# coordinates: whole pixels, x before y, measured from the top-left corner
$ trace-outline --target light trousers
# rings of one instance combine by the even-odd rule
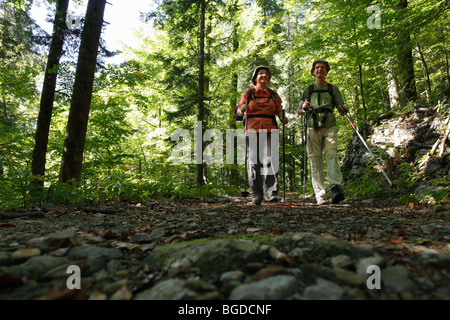
[[[247,140],[247,156],[248,180],[252,193],[253,201],[259,203],[265,200],[269,201],[277,197],[278,189],[278,183],[277,176],[279,165],[279,149],[278,142],[279,130],[271,130],[274,132],[260,133],[248,133]]]
[[[312,183],[316,199],[321,198],[323,199],[326,193],[323,165],[323,156],[325,156],[325,160],[327,167],[327,179],[330,188],[334,186],[341,186],[343,179],[337,155],[337,134],[340,129],[336,126],[331,127],[319,127],[318,129],[308,128],[307,151],[311,166],[311,171]]]

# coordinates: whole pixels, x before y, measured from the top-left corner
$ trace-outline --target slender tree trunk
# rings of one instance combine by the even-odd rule
[[[385,64],[386,68],[387,76],[387,84],[389,96],[390,109],[392,110],[400,106],[400,99],[399,97],[397,84],[393,75],[393,73],[390,59],[388,59]]]
[[[406,27],[402,28],[400,24],[398,41],[397,43],[399,47],[398,56],[399,68],[398,72],[400,84],[400,92],[402,105],[405,106],[411,101],[417,100],[417,99],[414,70],[414,65],[412,52],[411,39],[410,35]],[[408,0],[401,0],[397,6],[397,10],[402,10],[407,8]]]
[[[379,86],[380,92],[381,98],[382,96],[383,106],[385,110],[389,110],[389,103],[388,99],[386,99],[384,92],[385,94],[385,92],[381,82],[379,81],[377,81]],[[373,67],[376,76],[377,76],[378,79],[379,74],[378,70],[376,66]]]
[[[432,97],[431,84],[429,74],[428,66],[424,57],[419,43],[415,35],[413,35],[417,46],[417,50],[419,54],[420,58],[421,61],[423,66],[426,79],[427,89],[428,93],[427,96],[427,100],[429,103],[431,99],[432,101]]]
[[[445,62],[446,70],[447,79],[449,86],[450,84],[450,71],[448,54],[445,40],[445,35],[444,28],[441,24],[442,41],[443,45],[443,52],[445,56],[446,64]]]
[[[237,151],[238,153],[237,138],[234,146],[233,155],[233,164],[230,168],[229,173],[229,181],[230,185],[238,187],[239,185],[239,172],[238,167],[234,164],[237,164],[239,159],[238,158]],[[229,111],[229,124],[230,128],[236,130],[237,128],[236,120],[234,118],[234,110],[237,104],[236,97],[233,95],[230,99],[229,104],[230,102]],[[233,73],[231,77],[230,88],[230,92],[237,93],[238,91],[238,73]],[[233,52],[237,51],[239,47],[239,42],[237,36],[237,30],[239,23],[238,21],[234,27],[233,36],[232,34],[233,40]]]
[[[359,77],[360,85],[360,89],[362,101],[363,109],[363,117],[364,121],[363,130],[363,136],[365,131],[366,132],[367,117],[367,113],[364,95],[363,77],[362,72],[362,66],[359,62],[358,67]],[[357,41],[356,43],[356,49],[358,53],[359,51],[359,46]]]
[[[82,164],[91,99],[92,97],[93,85],[100,37],[103,24],[103,18],[106,0],[89,0],[87,8],[84,28],[82,34],[74,86],[65,139],[60,174],[60,182],[66,182],[73,179],[76,180],[81,180]]]
[[[367,119],[367,112],[364,95],[363,77],[362,72],[362,66],[363,65],[359,64],[359,70],[360,88],[361,94],[363,107],[364,119],[364,123],[363,130],[366,131]]]
[[[205,22],[206,4],[206,0],[201,0],[200,5],[200,25],[199,48],[199,67],[198,90],[198,98],[197,121],[201,122],[203,128],[204,116],[204,93],[205,83],[204,79],[205,57]],[[200,188],[200,186],[204,185],[203,171],[204,165],[202,159],[201,163],[197,163],[196,174],[197,180],[197,184]],[[199,137],[201,141],[197,142],[202,144],[203,139]],[[199,155],[199,158],[202,158],[202,155]],[[201,149],[203,152],[203,145]]]
[[[53,34],[48,57],[40,103],[40,109],[38,117],[37,126],[35,137],[35,144],[32,155],[32,166],[33,184],[43,186],[44,181],[47,147],[54,100],[57,77],[57,71],[62,52],[66,27],[66,20],[69,0],[58,0],[56,7],[55,21],[53,27]]]

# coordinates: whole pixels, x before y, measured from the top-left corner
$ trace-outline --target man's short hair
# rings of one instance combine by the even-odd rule
[[[328,62],[324,60],[320,59],[316,60],[313,63],[311,71],[311,73],[314,77],[314,70],[317,63],[324,63],[326,67],[327,72],[331,71],[330,70],[330,67]]]

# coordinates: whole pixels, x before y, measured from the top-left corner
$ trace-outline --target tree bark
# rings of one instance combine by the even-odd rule
[[[96,64],[100,37],[103,24],[103,19],[106,0],[89,0],[86,13],[84,28],[82,34],[74,86],[64,144],[60,174],[59,178],[60,182],[67,182],[70,180],[81,180],[82,166],[88,120],[92,95],[94,78],[96,69]]]
[[[53,27],[53,34],[48,57],[40,103],[40,108],[35,136],[35,144],[32,155],[32,173],[33,177],[32,184],[39,186],[43,186],[44,182],[45,168],[49,133],[54,101],[59,62],[62,55],[63,46],[66,28],[66,20],[69,0],[58,0],[56,7],[55,19]]]
[[[410,33],[409,34],[408,28],[404,27],[405,28],[399,28],[399,34],[398,43],[399,49],[398,56],[399,68],[398,72],[400,84],[400,93],[402,106],[406,106],[409,102],[417,100],[417,99],[414,70],[414,66]],[[403,10],[407,8],[408,0],[401,0],[397,6],[397,10]]]
[[[428,67],[428,65],[426,61],[419,43],[415,35],[413,35],[417,46],[417,52],[419,53],[420,59],[421,60],[424,71],[425,77],[426,77],[427,93],[427,101],[429,102],[433,99],[432,96],[431,85]]]
[[[362,102],[363,106],[364,120],[364,124],[363,128],[365,134],[366,133],[367,119],[367,110],[365,102],[364,93],[364,87],[362,71],[362,66],[363,65],[359,64],[359,73],[360,87]]]
[[[199,48],[199,61],[198,94],[198,98],[197,121],[201,122],[203,128],[204,116],[204,95],[205,83],[204,79],[205,57],[205,26],[206,4],[206,0],[201,0],[200,5],[200,25]],[[197,184],[200,188],[204,184],[203,171],[204,165],[202,160],[201,163],[197,163],[197,168],[196,172],[197,180]],[[198,143],[202,144],[201,150],[203,151],[203,137],[200,137],[200,141]],[[202,154],[198,157],[202,158]]]
[[[441,24],[442,41],[443,47],[443,52],[445,56],[445,63],[447,80],[449,85],[450,85],[450,71],[448,54],[446,45],[444,28]]]

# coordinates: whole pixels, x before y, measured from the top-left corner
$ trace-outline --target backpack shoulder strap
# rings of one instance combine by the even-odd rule
[[[276,101],[275,96],[275,91],[269,88],[269,90],[271,94],[271,96],[274,102]]]
[[[267,88],[269,91],[271,95],[268,99],[267,102],[271,101],[269,100],[272,99],[275,103],[276,101],[275,95],[277,93],[273,90],[269,88]],[[254,96],[254,93],[253,95],[254,88],[251,88],[251,93],[250,91],[249,99],[262,98],[267,98],[264,96]]]
[[[254,100],[253,89],[254,88],[249,88],[245,90],[244,95],[247,95],[248,93],[248,97],[246,99],[247,102],[251,101],[249,100]]]
[[[333,107],[337,106],[335,105],[335,101],[333,91],[333,85],[329,83],[328,84],[328,92],[330,95],[332,99],[332,103]]]
[[[314,84],[311,84],[309,87],[309,97],[311,100],[311,96],[314,91],[315,91]]]

